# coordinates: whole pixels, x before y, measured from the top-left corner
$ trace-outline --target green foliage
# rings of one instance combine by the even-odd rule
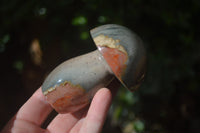
[[[143,122],[139,120],[138,119],[135,123],[134,121],[134,127],[137,132],[141,132],[145,130],[144,129],[145,127]]]
[[[86,25],[87,21],[87,19],[83,16],[80,16],[73,18],[72,23],[72,25],[78,26],[79,25]]]
[[[83,32],[80,34],[80,38],[83,40],[85,40],[89,38],[89,33],[87,32]]]
[[[0,37],[0,53],[5,51],[6,47],[6,45],[10,39],[10,36],[7,34],[8,35],[4,35],[1,39]]]
[[[24,64],[21,60],[17,60],[13,63],[13,67],[20,73],[22,72],[24,65]]]

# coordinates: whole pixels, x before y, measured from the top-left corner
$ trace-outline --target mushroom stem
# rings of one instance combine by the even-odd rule
[[[49,102],[54,108],[57,112],[61,113],[65,113],[74,112],[78,110],[86,105],[90,102],[97,90],[108,85],[114,78],[115,77],[111,69],[106,62],[103,57],[98,50],[94,51],[84,55],[73,58],[61,64],[56,68],[52,71],[45,81],[42,87],[42,89],[43,93]]]

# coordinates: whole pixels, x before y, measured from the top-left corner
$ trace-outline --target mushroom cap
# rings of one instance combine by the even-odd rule
[[[133,91],[139,87],[144,78],[146,62],[146,53],[143,44],[142,40],[133,32],[131,31],[127,28],[119,25],[113,24],[109,24],[101,26],[95,28],[90,31],[92,37],[98,49],[102,54],[102,55],[109,65],[111,65],[110,64],[103,53],[100,47],[105,47],[113,49],[116,49],[127,55],[127,58],[125,62],[126,67],[122,70],[120,71],[123,71],[123,74],[119,75],[116,74],[113,69],[112,66],[110,66],[115,75],[125,87],[132,91]]]

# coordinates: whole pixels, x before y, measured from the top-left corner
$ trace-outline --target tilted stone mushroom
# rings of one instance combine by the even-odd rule
[[[97,90],[110,84],[113,79],[116,78],[127,88],[131,91],[135,90],[141,83],[144,77],[145,70],[146,58],[145,50],[142,43],[141,39],[134,33],[125,27],[119,25],[113,24],[108,24],[106,25],[100,26],[91,30],[91,35],[97,47],[97,50],[84,55],[73,58],[64,62],[54,69],[49,75],[44,82],[42,86],[42,90],[47,100],[57,112],[61,113],[65,113],[74,112],[80,109],[89,104]]]

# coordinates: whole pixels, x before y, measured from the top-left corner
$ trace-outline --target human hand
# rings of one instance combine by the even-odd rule
[[[12,118],[4,128],[1,133],[35,133],[97,133],[101,132],[107,113],[111,103],[112,97],[111,91],[109,89],[105,88],[100,89],[95,95],[89,108],[88,113],[87,110],[88,109],[82,110],[73,114],[58,114],[50,123],[47,127],[46,129],[42,129],[41,126],[42,124],[53,109],[52,108],[46,101],[45,98],[42,93],[41,88],[39,88],[30,98],[19,110],[16,115]]]

